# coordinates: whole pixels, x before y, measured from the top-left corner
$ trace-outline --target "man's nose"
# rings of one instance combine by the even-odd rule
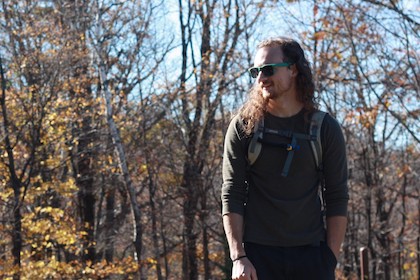
[[[268,76],[264,75],[263,71],[261,71],[258,73],[257,80],[258,81],[264,81],[268,79]]]

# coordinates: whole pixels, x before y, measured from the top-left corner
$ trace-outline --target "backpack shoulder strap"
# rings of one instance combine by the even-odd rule
[[[258,124],[257,122],[254,128],[254,133],[250,142],[248,146],[248,157],[249,165],[253,165],[258,158],[261,151],[262,146],[258,139],[263,137],[264,125],[264,119],[262,119]]]
[[[311,146],[316,166],[319,170],[322,170],[322,152],[321,133],[321,129],[324,118],[327,113],[325,112],[319,111],[315,111],[317,112],[314,112],[311,118],[309,132],[314,141],[310,141]]]
[[[323,155],[321,139],[321,129],[324,118],[327,113],[321,111],[317,111],[312,115],[311,119],[309,132],[313,140],[310,142],[316,167],[318,172],[320,181],[318,189],[318,196],[320,200],[321,206],[321,211],[323,219],[324,225],[325,227],[326,223],[325,219],[326,217],[326,204],[324,194],[326,190],[324,177],[323,170],[323,165],[322,161],[323,159]]]
[[[310,125],[309,132],[312,141],[310,141],[311,146],[317,169],[322,169],[322,155],[321,132],[321,128],[324,118],[327,113],[321,111],[317,111],[312,114]],[[264,119],[256,124],[254,128],[254,133],[248,146],[248,160],[250,165],[253,165],[258,158],[261,151],[262,146],[258,139],[262,139],[263,135],[264,127]]]

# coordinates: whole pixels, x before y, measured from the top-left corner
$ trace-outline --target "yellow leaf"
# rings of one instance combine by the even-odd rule
[[[314,35],[314,39],[318,41],[319,40],[323,40],[326,36],[326,32],[322,31],[318,31],[320,32],[316,32]]]

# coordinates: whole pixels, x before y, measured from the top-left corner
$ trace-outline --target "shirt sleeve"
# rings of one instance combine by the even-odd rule
[[[347,216],[347,207],[349,198],[347,181],[348,177],[347,161],[345,140],[340,125],[334,118],[329,115],[327,115],[324,121],[321,132],[323,137],[322,141],[323,153],[323,165],[325,184],[325,188],[326,216]]]
[[[244,134],[242,131],[239,116],[236,116],[231,122],[228,128],[225,136],[223,160],[222,171],[223,177],[223,181],[221,194],[222,208],[222,215],[229,213],[237,213],[243,215],[247,196],[246,172],[247,164],[246,148]]]

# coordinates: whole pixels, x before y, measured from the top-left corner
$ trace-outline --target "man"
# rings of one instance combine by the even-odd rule
[[[326,225],[318,192],[320,180],[309,140],[297,140],[298,146],[295,150],[287,172],[283,173],[286,160],[290,151],[290,138],[283,135],[265,135],[260,154],[255,162],[251,165],[248,159],[248,147],[255,129],[263,121],[264,129],[269,129],[307,134],[311,116],[316,110],[314,99],[314,86],[310,66],[300,46],[296,41],[286,38],[274,38],[259,43],[253,66],[249,71],[256,81],[251,90],[249,100],[245,103],[231,122],[226,133],[223,164],[222,209],[224,227],[230,250],[230,256],[233,262],[232,279],[272,280],[287,279],[333,279],[341,245],[345,234],[348,197],[347,182],[347,165],[344,139],[339,125],[328,113],[324,118],[321,129],[321,136],[323,164],[323,176],[325,184]]]

